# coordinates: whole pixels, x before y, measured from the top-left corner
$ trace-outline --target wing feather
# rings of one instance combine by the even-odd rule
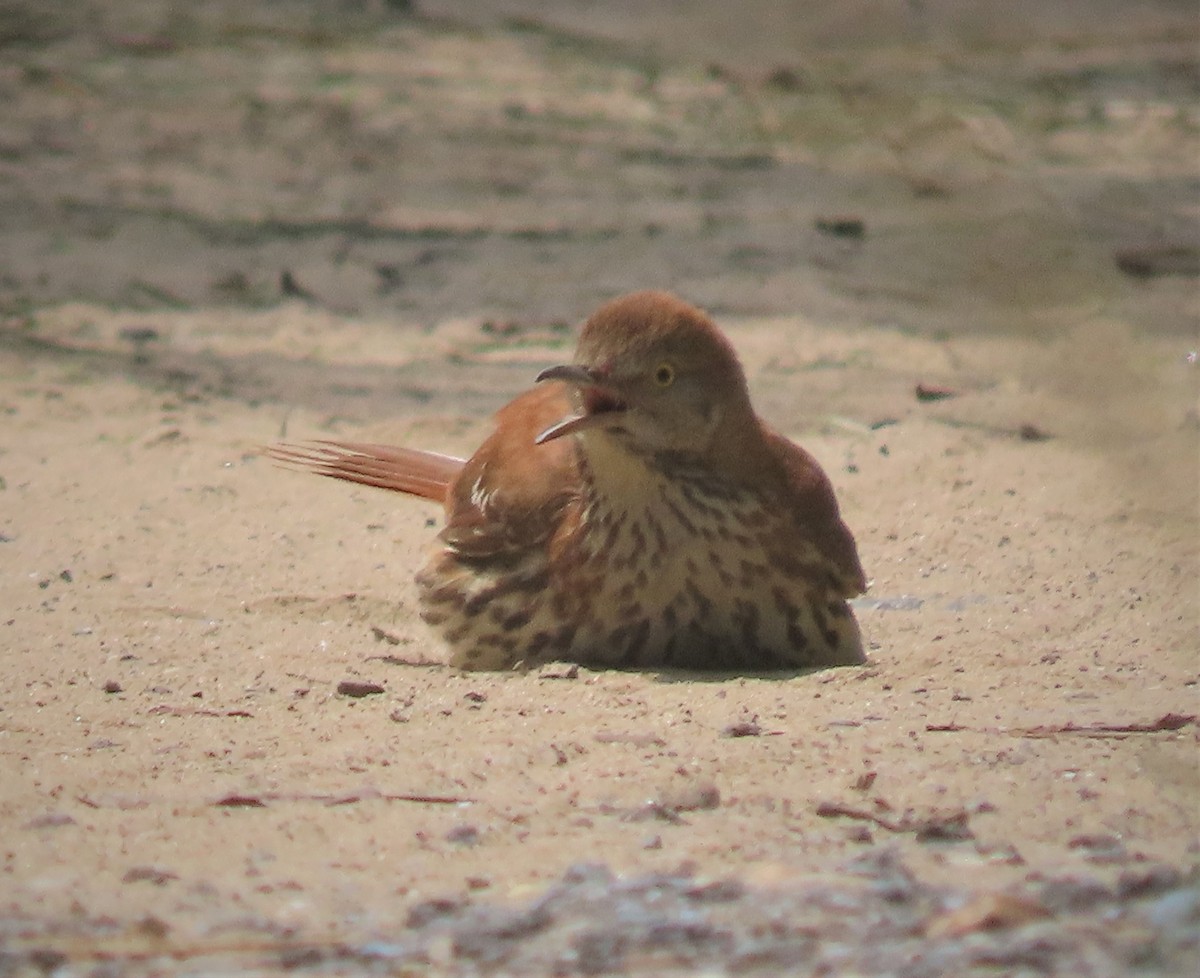
[[[867,583],[852,533],[841,518],[832,484],[816,460],[803,448],[763,424],[763,430],[769,450],[782,467],[785,503],[795,515],[801,534],[813,543],[829,564],[832,575],[843,597],[853,597],[866,591]]]
[[[553,536],[561,526],[566,508],[577,498],[580,481],[578,451],[573,439],[561,439],[538,445],[535,437],[573,412],[566,386],[559,383],[544,383],[514,399],[496,414],[496,430],[467,462],[447,496],[447,525],[441,535],[444,542],[462,557],[481,559],[517,556]]]

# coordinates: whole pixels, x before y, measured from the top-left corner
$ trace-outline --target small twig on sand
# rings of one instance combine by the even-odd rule
[[[1010,728],[1002,730],[997,728],[979,729],[963,726],[955,723],[939,724],[926,724],[925,732],[959,732],[970,731],[991,734],[1005,734],[1033,738],[1069,734],[1098,737],[1122,736],[1138,733],[1152,733],[1176,731],[1196,722],[1198,715],[1167,713],[1153,721],[1117,724],[1101,723],[1081,725],[1070,721],[1060,724],[1037,725],[1032,727]]]
[[[887,831],[895,833],[914,833],[920,841],[945,840],[962,840],[972,838],[973,834],[968,825],[968,813],[961,809],[949,813],[924,816],[913,816],[907,813],[899,819],[892,819],[867,810],[839,802],[822,802],[817,806],[816,815],[826,818],[842,817],[871,822]]]

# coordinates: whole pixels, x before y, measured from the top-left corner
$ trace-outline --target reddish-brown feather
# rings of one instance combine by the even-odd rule
[[[567,390],[561,383],[546,383],[521,394],[495,414],[496,428],[469,460],[428,451],[368,443],[325,440],[297,444],[285,443],[264,448],[265,455],[290,467],[333,478],[414,495],[444,504],[447,524],[440,537],[464,556],[482,557],[535,544],[553,532],[555,519],[579,480],[577,451],[567,440],[535,445],[536,436],[572,410]]]
[[[853,597],[866,591],[867,583],[853,536],[841,518],[834,490],[827,476],[810,453],[760,422],[760,429],[773,454],[781,462],[784,472],[784,497],[790,501],[789,507],[812,541],[836,570],[843,597]]]
[[[464,459],[433,452],[369,443],[323,440],[306,443],[273,445],[263,450],[265,455],[288,466],[337,479],[410,494],[442,503],[446,502],[448,489],[465,466]]]
[[[495,414],[496,429],[466,463],[447,496],[447,524],[441,538],[459,553],[473,558],[531,547],[552,534],[563,507],[581,485],[577,448],[568,440],[536,444],[535,437],[572,410],[567,390],[562,383],[546,383],[521,394]]]

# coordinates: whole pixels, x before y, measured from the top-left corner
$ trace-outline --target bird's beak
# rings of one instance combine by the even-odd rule
[[[627,409],[627,405],[603,376],[593,369],[579,365],[559,365],[544,370],[537,376],[536,381],[558,380],[577,390],[581,411],[577,414],[569,415],[539,434],[534,441],[538,445],[587,429],[609,425]]]

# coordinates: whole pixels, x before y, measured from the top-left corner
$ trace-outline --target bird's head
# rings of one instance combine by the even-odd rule
[[[632,451],[705,455],[723,424],[738,417],[753,417],[743,371],[732,347],[709,318],[698,309],[669,294],[660,292],[638,292],[618,298],[602,306],[584,325],[573,363],[549,368],[538,375],[538,381],[559,380],[572,387],[576,411],[542,432],[536,440],[540,444],[577,432],[586,438],[597,432],[626,444]]]

